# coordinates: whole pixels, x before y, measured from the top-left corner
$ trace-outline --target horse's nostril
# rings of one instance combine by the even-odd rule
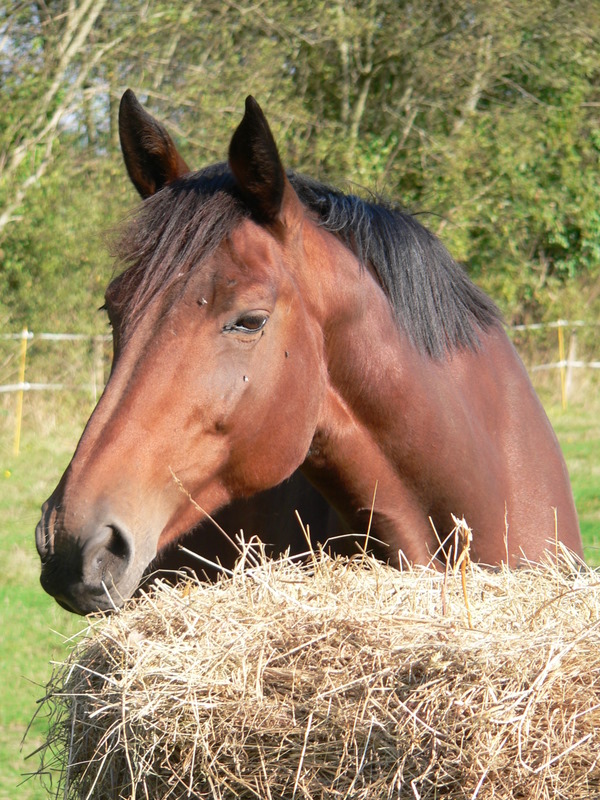
[[[57,512],[54,506],[45,503],[42,508],[42,515],[36,527],[35,534],[36,546],[42,562],[52,555],[54,540],[54,528]]]
[[[118,527],[114,525],[109,526],[112,532],[112,535],[107,547],[108,552],[112,554],[114,557],[128,561],[131,555],[130,537]]]
[[[115,584],[126,571],[132,556],[131,536],[122,528],[114,524],[108,524],[87,541],[82,549],[83,557],[83,578],[88,585]]]
[[[42,517],[38,523],[35,530],[35,536],[37,551],[43,563],[49,555],[49,545],[44,518]]]

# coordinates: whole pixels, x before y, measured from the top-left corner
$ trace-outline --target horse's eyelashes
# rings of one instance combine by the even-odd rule
[[[241,316],[234,321],[225,325],[224,332],[231,332],[247,334],[252,334],[260,332],[264,327],[268,320],[268,315],[261,312],[252,312]]]
[[[257,331],[263,328],[267,321],[267,316],[263,314],[253,314],[251,315],[247,315],[239,319],[236,324],[236,327],[240,327],[248,330]]]

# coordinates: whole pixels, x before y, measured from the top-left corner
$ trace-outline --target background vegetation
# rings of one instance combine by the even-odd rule
[[[121,169],[116,121],[119,98],[126,87],[133,88],[150,110],[169,124],[190,164],[198,166],[224,158],[230,134],[241,117],[245,95],[253,92],[268,114],[287,165],[335,183],[352,183],[388,195],[413,211],[429,211],[428,224],[443,236],[453,253],[500,303],[511,321],[597,314],[600,303],[600,122],[600,4],[595,0],[428,0],[418,3],[399,0],[119,0],[9,0],[0,9],[0,326],[98,331],[102,290],[113,268],[106,251],[106,235],[135,200]]]

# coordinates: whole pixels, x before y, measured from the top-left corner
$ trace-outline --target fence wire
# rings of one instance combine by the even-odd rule
[[[97,402],[109,373],[112,357],[112,336],[104,334],[91,335],[80,333],[35,333],[26,329],[18,333],[0,333],[0,395],[2,411],[8,415],[12,404],[15,421],[15,439],[14,450],[18,453],[25,395],[31,392],[56,392],[79,393],[93,405]],[[598,336],[599,324],[578,320],[572,321],[558,320],[553,322],[510,326],[507,331],[533,379],[535,388],[553,397],[558,390],[564,410],[574,398],[581,382],[579,375],[583,370],[600,371]]]

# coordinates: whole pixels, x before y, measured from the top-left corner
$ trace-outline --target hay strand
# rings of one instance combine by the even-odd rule
[[[57,764],[61,772],[56,796],[68,800],[129,798],[159,800],[187,798],[294,800],[470,799],[585,800],[600,797],[600,574],[567,561],[513,572],[491,572],[469,564],[445,575],[428,569],[394,570],[365,556],[351,560],[332,559],[320,552],[306,565],[287,559],[241,567],[212,586],[191,581],[182,586],[161,585],[125,610],[94,623],[65,664],[56,666],[44,704],[52,723],[41,770]]]

